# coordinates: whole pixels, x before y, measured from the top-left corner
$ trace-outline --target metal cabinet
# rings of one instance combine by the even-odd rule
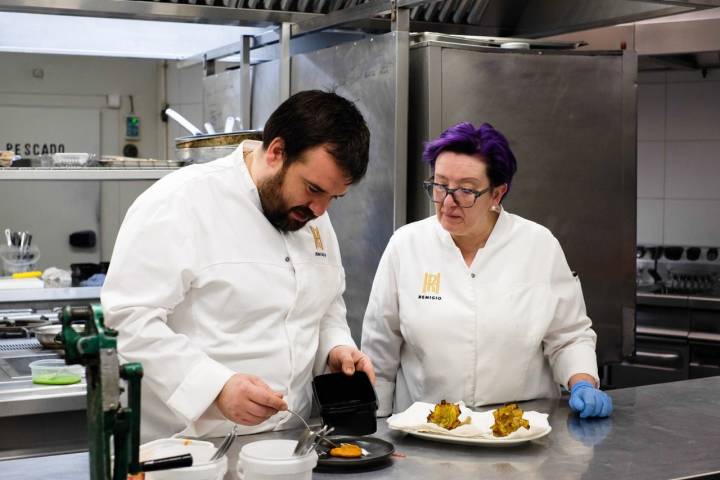
[[[430,215],[430,204],[419,187],[430,171],[420,162],[423,143],[437,136],[445,129],[461,121],[469,121],[477,126],[484,122],[490,123],[506,135],[518,160],[518,170],[505,205],[508,210],[548,227],[560,241],[572,270],[579,273],[589,314],[598,335],[598,360],[600,364],[619,361],[633,350],[634,326],[636,201],[636,112],[635,93],[636,57],[630,52],[586,53],[568,50],[511,50],[450,41],[430,34],[416,39],[410,53],[410,89],[408,189],[408,219],[416,220]]]

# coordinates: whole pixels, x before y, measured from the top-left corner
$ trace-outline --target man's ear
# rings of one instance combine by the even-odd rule
[[[283,165],[285,157],[285,145],[284,140],[280,137],[275,137],[271,142],[266,150],[266,161],[268,166],[273,170],[280,170]]]

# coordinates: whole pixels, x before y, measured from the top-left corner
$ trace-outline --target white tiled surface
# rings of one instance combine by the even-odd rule
[[[718,246],[720,242],[720,200],[665,200],[665,209],[664,244],[694,245],[699,246]]]
[[[638,142],[637,155],[638,162],[637,169],[637,196],[640,198],[663,198],[665,185],[665,142],[661,141],[646,142]]]
[[[700,71],[664,72],[644,72],[639,75],[638,100],[638,211],[637,240],[639,244],[672,244],[690,246],[720,246],[720,69],[710,70],[704,79]]]
[[[639,198],[637,202],[637,243],[641,245],[654,244],[663,244],[663,208],[664,200],[660,199],[645,199]]]
[[[638,137],[638,141],[665,140],[665,116],[666,84],[640,84],[638,90],[638,126],[637,131]]]
[[[708,82],[671,83],[667,85],[667,125],[666,140],[720,140],[720,82]]]
[[[665,183],[665,196],[669,199],[705,199],[720,200],[720,141],[690,142],[665,142],[666,156]],[[652,178],[657,178],[656,172],[653,172]],[[640,174],[638,174],[638,185],[640,185]]]

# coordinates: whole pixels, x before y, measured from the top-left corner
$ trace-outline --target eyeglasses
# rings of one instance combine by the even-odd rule
[[[490,191],[492,187],[488,187],[480,191],[472,189],[459,187],[449,189],[447,185],[434,182],[432,178],[423,182],[423,187],[431,201],[438,204],[442,204],[448,195],[452,195],[454,201],[460,208],[469,208],[473,206],[478,198],[484,194]]]

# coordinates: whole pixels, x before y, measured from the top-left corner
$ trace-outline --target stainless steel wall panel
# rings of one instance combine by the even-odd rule
[[[279,60],[254,65],[251,69],[252,74],[251,119],[251,129],[262,129],[269,115],[280,105]]]
[[[339,239],[347,281],[345,297],[348,309],[348,321],[355,339],[359,342],[362,322],[377,264],[393,231],[394,211],[394,130],[395,85],[394,38],[392,33],[307,54],[293,56],[292,61],[292,92],[311,89],[331,90],[354,101],[364,116],[371,132],[370,163],[366,176],[358,185],[352,187],[345,197],[333,203],[329,213]]]
[[[442,49],[441,60],[427,63],[425,76],[441,70],[441,130],[462,121],[491,123],[508,137],[518,160],[518,170],[505,205],[509,211],[547,226],[563,245],[570,267],[580,275],[588,311],[598,335],[598,359],[601,364],[621,359],[623,347],[623,320],[634,307],[634,256],[628,246],[634,245],[635,214],[634,183],[634,129],[630,124],[634,106],[634,73],[625,71],[622,54],[586,55],[557,52],[508,52],[495,49],[468,49],[454,46]],[[422,138],[428,120],[411,116],[411,138]]]
[[[371,132],[370,163],[366,176],[358,185],[352,187],[346,197],[333,203],[330,209],[330,216],[339,239],[347,281],[345,297],[348,309],[348,320],[355,339],[359,342],[362,321],[374,275],[381,255],[393,231],[395,215],[394,206],[397,182],[406,182],[405,178],[396,179],[394,159],[395,78],[396,74],[394,56],[395,43],[393,34],[387,34],[291,57],[291,93],[311,89],[333,91],[355,102],[365,118]],[[280,104],[278,76],[279,68],[278,60],[253,66],[252,128],[261,128],[271,113]]]
[[[408,199],[407,218],[411,221],[426,217],[432,210],[432,204],[420,187],[421,183],[429,176],[430,168],[422,160],[422,155],[424,143],[440,135],[442,131],[441,114],[442,103],[441,98],[442,72],[439,68],[430,68],[429,65],[440,65],[442,48],[432,46],[427,48],[414,48],[410,50],[410,72],[409,107],[408,158]]]
[[[229,116],[240,116],[242,112],[241,79],[241,72],[238,68],[237,70],[228,70],[218,74],[209,76],[204,76],[202,80],[203,84],[203,119],[211,123],[217,132],[222,132],[225,124],[225,119]],[[198,126],[202,129],[202,124]]]

